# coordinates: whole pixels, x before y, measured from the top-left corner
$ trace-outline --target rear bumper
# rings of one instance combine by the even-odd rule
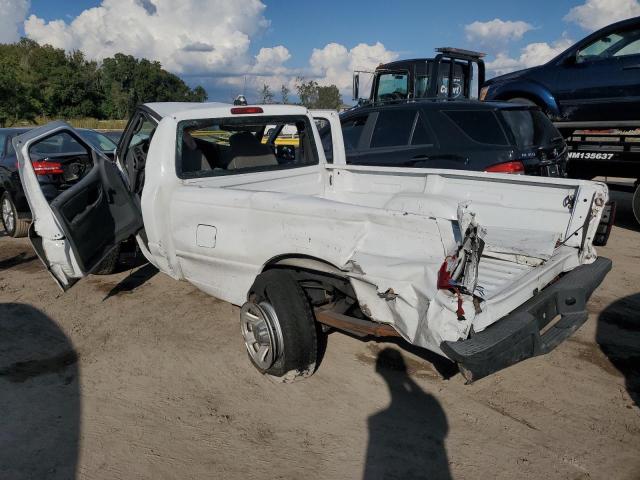
[[[612,267],[611,259],[600,257],[594,263],[578,267],[539,293],[508,315],[485,330],[468,339],[455,342],[444,341],[441,345],[442,351],[452,360],[457,362],[463,375],[469,383],[528,358],[549,352],[576,331],[588,318],[586,303],[593,292],[603,280]],[[559,314],[561,319],[541,333]]]

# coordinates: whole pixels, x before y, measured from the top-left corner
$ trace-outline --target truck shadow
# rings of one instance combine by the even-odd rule
[[[125,292],[131,292],[140,287],[157,274],[159,271],[156,267],[148,263],[132,272],[112,288],[103,299],[103,302],[112,297]]]
[[[78,456],[80,417],[80,399],[77,354],[68,338],[48,316],[29,305],[9,303],[0,305],[0,427],[0,477],[15,479],[45,478],[50,479],[68,479],[75,478]]]
[[[37,259],[37,255],[29,255],[28,256],[26,252],[22,252],[14,256],[0,261],[0,270],[4,270],[23,264],[29,263]]]
[[[439,402],[431,395],[422,390],[408,375],[406,363],[401,353],[391,348],[384,348],[378,355],[376,362],[376,371],[386,381],[392,399],[388,407],[369,417],[368,422],[369,438],[363,480],[382,479],[425,479],[434,480],[451,478],[445,442],[448,431],[448,422],[444,411]]]
[[[637,406],[640,407],[640,315],[640,292],[633,295],[620,299],[611,304],[600,314],[597,325],[596,340],[602,351],[619,372],[624,376],[627,390],[630,396]]]

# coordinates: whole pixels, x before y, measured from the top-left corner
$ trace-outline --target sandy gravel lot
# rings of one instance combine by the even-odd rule
[[[145,267],[110,276],[89,278],[61,295],[25,240],[0,238],[0,478],[164,479],[227,478],[259,479],[444,478],[469,479],[640,479],[640,234],[625,201],[608,246],[598,251],[614,260],[614,269],[589,303],[590,319],[574,336],[550,354],[526,361],[467,387],[452,365],[424,352],[406,349],[406,345],[361,340],[333,332],[319,370],[312,378],[290,385],[278,385],[256,373],[245,356],[239,332],[238,309]]]

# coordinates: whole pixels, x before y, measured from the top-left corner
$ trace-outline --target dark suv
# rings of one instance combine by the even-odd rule
[[[556,122],[566,122],[567,126],[576,128],[606,127],[606,122],[640,121],[640,16],[610,25],[586,37],[544,65],[503,75],[486,81],[479,98],[489,100],[514,100],[538,105]]]
[[[495,103],[472,101],[418,100],[358,107],[341,114],[341,121],[348,164],[454,169],[551,176],[564,176],[566,160],[566,146],[561,135],[549,120],[538,108],[510,103]]]

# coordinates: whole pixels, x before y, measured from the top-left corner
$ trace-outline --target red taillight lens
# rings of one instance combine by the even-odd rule
[[[520,174],[524,174],[525,172],[524,164],[519,161],[511,161],[497,164],[490,167],[485,170],[485,172],[499,173]]]
[[[37,175],[46,175],[63,174],[62,164],[57,162],[41,161],[33,161],[32,164],[34,171]]]
[[[263,109],[260,107],[233,107],[235,108],[231,108],[231,113],[234,114],[254,114],[263,113]]]
[[[451,271],[455,262],[456,257],[447,257],[441,266],[438,272],[437,284],[437,288],[441,290],[450,289],[454,287],[451,276]]]

